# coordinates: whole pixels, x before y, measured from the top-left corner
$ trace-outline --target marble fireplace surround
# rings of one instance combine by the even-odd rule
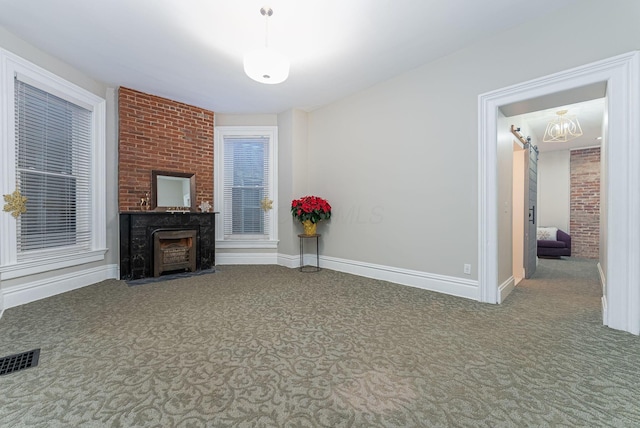
[[[154,277],[154,232],[159,231],[196,230],[196,270],[203,270],[215,268],[215,213],[198,213],[194,212],[180,213],[152,212],[122,212],[120,216],[120,280],[133,280]]]

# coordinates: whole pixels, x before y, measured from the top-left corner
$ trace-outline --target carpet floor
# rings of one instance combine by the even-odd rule
[[[277,266],[219,266],[216,273],[130,287],[123,281],[111,280],[7,310],[0,322],[0,357],[41,347],[39,366],[0,377],[0,427],[405,427],[640,426],[640,338],[602,326],[598,277],[595,263],[587,259],[542,260],[534,278],[523,281],[501,305],[492,305],[328,270],[310,274]]]

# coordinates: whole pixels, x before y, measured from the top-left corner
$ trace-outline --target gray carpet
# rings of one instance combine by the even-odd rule
[[[594,262],[583,260],[542,260],[536,278],[522,282],[503,305],[491,305],[327,270],[311,274],[276,266],[223,266],[214,274],[130,287],[121,281],[112,280],[5,311],[0,324],[0,356],[41,347],[39,366],[0,377],[0,425],[55,427],[405,427],[640,426],[640,338],[601,326],[598,278]]]

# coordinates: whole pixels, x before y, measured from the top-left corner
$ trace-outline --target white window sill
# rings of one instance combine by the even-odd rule
[[[77,254],[68,254],[50,257],[37,260],[33,260],[15,263],[10,265],[0,266],[0,280],[6,280],[45,272],[84,264],[104,260],[107,249],[100,249]]]
[[[223,248],[236,249],[276,249],[278,246],[278,240],[217,240],[216,243],[216,248],[225,249]]]

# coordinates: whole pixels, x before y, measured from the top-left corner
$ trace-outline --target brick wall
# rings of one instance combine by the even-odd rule
[[[599,221],[600,199],[600,148],[594,148],[570,151],[570,189],[571,193],[570,204],[570,227],[572,242],[572,256],[595,259],[599,258],[599,231],[600,225]]]
[[[119,90],[119,211],[140,211],[140,198],[144,197],[146,192],[151,193],[151,170],[196,173],[196,205],[203,201],[213,202],[213,138],[214,112],[122,87]]]

